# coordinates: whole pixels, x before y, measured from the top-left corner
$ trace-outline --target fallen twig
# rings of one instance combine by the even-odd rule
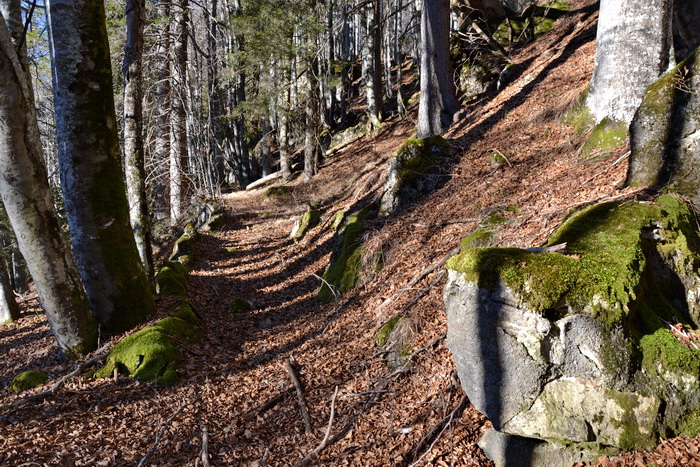
[[[202,447],[200,451],[200,456],[203,467],[210,467],[208,449],[208,442],[209,440],[208,429],[206,425],[202,425]]]
[[[289,358],[286,362],[286,367],[290,377],[296,389],[300,409],[305,426],[305,432],[308,434],[312,433],[312,425],[311,418],[308,411],[305,399],[304,391],[299,378]]]
[[[67,382],[71,378],[83,371],[87,368],[104,359],[107,353],[111,348],[113,344],[111,343],[107,343],[97,350],[91,358],[79,364],[69,373],[60,378],[47,389],[43,391],[18,400],[10,404],[0,406],[0,411],[13,410],[29,402],[35,401],[55,392]]]
[[[331,409],[328,423],[324,437],[319,445],[312,451],[303,459],[294,466],[299,467],[304,466],[311,462],[326,446],[330,437],[331,430],[334,418],[335,412],[335,403],[337,396],[338,390],[338,386],[336,386],[334,392],[331,403]]]
[[[150,449],[146,453],[141,459],[137,465],[137,467],[140,467],[146,464],[146,463],[155,451],[163,435],[173,421],[184,409],[188,404],[188,402],[184,396],[182,402],[176,411],[167,419],[165,423],[161,425],[159,429],[156,433],[154,442]]]
[[[244,417],[249,420],[269,410],[275,406],[282,401],[286,395],[295,389],[293,386],[285,389],[282,392],[265,403],[257,409],[251,411]]]
[[[409,464],[412,467],[418,464],[432,449],[442,434],[452,422],[455,417],[460,417],[462,413],[466,408],[469,400],[466,394],[464,394],[455,408],[452,412],[437,423],[420,441],[413,451],[411,458],[416,460]]]
[[[422,290],[420,294],[415,297],[403,308],[399,314],[403,315],[416,303],[429,293],[432,288],[444,277],[446,271],[443,271],[428,287]]]
[[[441,267],[453,256],[460,252],[460,247],[458,246],[449,251],[446,255],[436,262],[426,267],[419,273],[410,280],[408,284],[384,300],[375,310],[376,313],[388,305],[405,291],[410,289],[420,281],[432,272]]]

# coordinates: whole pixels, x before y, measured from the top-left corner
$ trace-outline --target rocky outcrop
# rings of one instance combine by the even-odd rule
[[[434,190],[437,184],[435,176],[430,176],[435,169],[439,157],[449,157],[449,146],[442,136],[431,136],[431,137],[407,140],[390,160],[379,211],[379,216],[384,217],[394,214],[403,203],[417,199],[422,195]]]
[[[548,246],[567,242],[567,254],[535,252],[511,248],[465,248],[447,263],[449,277],[444,293],[448,319],[448,346],[453,354],[462,386],[476,408],[489,417],[497,430],[510,435],[559,442],[589,451],[609,447],[620,449],[644,448],[657,444],[660,435],[697,434],[700,409],[700,352],[677,338],[669,324],[678,320],[682,329],[696,329],[700,323],[698,268],[700,264],[700,239],[690,206],[667,194],[654,203],[609,203],[585,209],[567,220],[550,238]],[[523,441],[527,445],[549,452],[552,448]]]
[[[696,90],[700,84],[700,50],[696,50],[692,55],[664,75],[649,87],[630,127],[631,158],[626,183],[631,186],[665,186],[692,199],[696,203],[700,202],[700,171],[696,170],[700,162],[700,95]]]

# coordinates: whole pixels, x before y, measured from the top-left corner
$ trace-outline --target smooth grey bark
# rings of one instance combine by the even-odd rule
[[[0,324],[14,321],[20,318],[20,310],[14,295],[10,281],[9,273],[2,249],[0,247]]]
[[[381,19],[381,0],[374,0],[366,13],[366,33],[364,39],[362,48],[363,78],[365,85],[365,94],[367,102],[369,123],[374,128],[380,127],[382,117],[382,108],[383,104],[382,85],[381,41],[382,36]]]
[[[450,4],[449,0],[423,0],[421,26],[421,58],[420,81],[420,96],[417,135],[420,138],[444,133],[452,123],[454,114],[459,110],[455,87],[452,77],[452,68],[449,50]]]
[[[111,66],[103,0],[51,0],[48,10],[54,99],[56,112],[56,132],[61,182],[70,234],[77,265],[83,281],[92,310],[103,329],[109,333],[121,333],[148,319],[154,313],[154,303],[149,282],[139,257],[129,219],[129,209],[122,169],[113,94]]]
[[[139,256],[151,282],[153,278],[153,265],[150,222],[146,195],[143,130],[143,87],[142,62],[144,38],[143,37],[145,10],[145,0],[126,0],[126,18],[127,34],[122,72],[124,83],[123,103],[124,107],[124,164],[130,219]]]
[[[170,0],[161,0],[156,4],[157,14],[161,28],[156,46],[155,74],[156,82],[153,96],[155,107],[154,143],[152,157],[160,165],[169,160],[170,152],[170,95],[171,91],[170,74],[170,51],[171,47],[170,28]],[[161,220],[169,217],[169,200],[167,196],[167,184],[161,181],[166,177],[162,176],[157,179],[155,190],[155,217]]]
[[[171,89],[170,124],[170,155],[169,159],[170,187],[170,218],[172,223],[176,222],[183,212],[183,199],[187,192],[188,186],[186,174],[188,165],[187,156],[186,109],[185,105],[187,80],[186,74],[187,68],[188,28],[188,1],[179,1],[175,9],[173,29],[173,58],[170,63],[172,84]]]
[[[671,42],[671,27],[672,9],[671,0],[601,0],[596,41],[596,52],[594,69],[587,104],[597,123],[606,118],[628,124],[630,123],[647,87],[657,79],[668,67]]]
[[[97,325],[92,315],[69,248],[63,242],[50,190],[40,142],[40,138],[28,72],[22,68],[4,18],[0,17],[0,114],[0,192],[9,218],[15,232],[19,248],[26,261],[36,286],[39,298],[60,350],[69,357],[76,358],[93,350],[97,344]],[[4,12],[19,7],[19,2],[13,2],[14,7],[4,3]]]

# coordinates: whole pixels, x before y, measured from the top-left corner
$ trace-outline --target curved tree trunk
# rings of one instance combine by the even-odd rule
[[[93,313],[107,332],[118,333],[128,330],[150,317],[155,310],[149,282],[140,260],[129,221],[129,210],[121,165],[112,83],[112,77],[103,0],[52,0],[49,6],[49,19],[59,164],[66,211],[74,253]]]
[[[671,42],[671,21],[672,13],[670,0],[601,0],[596,41],[596,53],[594,69],[587,104],[597,123],[606,118],[628,124],[630,123],[648,85],[654,82],[668,67]]]
[[[417,136],[421,138],[444,133],[452,123],[454,114],[459,110],[459,104],[456,98],[449,48],[450,11],[449,0],[424,0],[422,8],[421,35],[420,97]]]
[[[0,69],[0,135],[0,165],[2,172],[0,179],[0,191],[8,216],[15,231],[18,245],[25,259],[36,286],[39,297],[60,349],[69,357],[73,358],[86,354],[95,348],[97,343],[97,326],[91,312],[69,249],[63,242],[52,199],[40,143],[40,137],[28,73],[22,69],[4,19],[0,17],[0,61],[3,65]],[[11,10],[19,16],[19,2],[15,1]],[[3,15],[9,10],[3,7]]]
[[[149,214],[146,196],[143,131],[143,116],[142,65],[145,4],[144,0],[126,0],[127,35],[122,73],[124,81],[124,162],[130,218],[135,240],[143,266],[152,282],[153,274],[153,265]]]

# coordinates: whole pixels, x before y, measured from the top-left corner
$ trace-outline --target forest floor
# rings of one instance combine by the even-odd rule
[[[415,121],[390,117],[375,134],[358,137],[327,158],[318,176],[310,183],[293,182],[290,194],[266,198],[263,189],[224,195],[228,224],[219,232],[200,235],[188,285],[189,298],[202,321],[203,340],[184,348],[180,384],[164,389],[123,377],[100,379],[76,377],[55,392],[25,404],[0,406],[0,465],[135,465],[148,453],[148,465],[200,465],[205,426],[211,465],[290,465],[302,460],[322,442],[333,406],[333,421],[327,446],[319,452],[316,465],[491,465],[475,443],[491,423],[464,400],[445,341],[446,320],[442,296],[444,274],[440,267],[410,288],[404,287],[425,268],[439,261],[496,208],[507,217],[498,245],[524,247],[540,246],[571,208],[601,201],[645,196],[643,190],[622,189],[627,163],[627,147],[585,161],[578,153],[586,134],[578,134],[560,121],[587,86],[593,66],[597,15],[589,0],[578,0],[550,32],[512,57],[523,68],[520,77],[499,93],[465,104],[463,118],[446,134],[453,156],[445,164],[439,189],[387,220],[372,221],[364,246],[383,255],[385,267],[328,305],[315,298],[337,237],[328,228],[336,212],[363,205],[380,195],[388,159],[411,134]],[[24,318],[0,329],[0,404],[11,404],[43,389],[14,394],[8,388],[13,375],[32,368],[48,372],[52,383],[75,366],[62,360],[35,301],[24,302]],[[656,449],[601,459],[601,465],[699,465],[698,439],[677,438],[663,441]],[[374,344],[377,331],[391,316],[408,316],[414,325],[412,364],[397,370],[387,366],[384,353]],[[289,231],[311,202],[323,211],[322,222],[297,243],[289,238]],[[288,371],[289,361],[301,379],[311,420],[307,431]],[[253,305],[249,312],[232,313],[229,305],[239,298]],[[492,168],[490,156],[499,151],[508,163]],[[161,315],[172,302],[160,299]]]

